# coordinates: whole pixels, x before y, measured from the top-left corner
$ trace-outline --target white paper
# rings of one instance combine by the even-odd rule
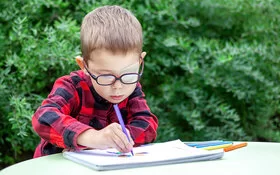
[[[118,152],[116,149],[98,150],[97,149],[91,150],[84,150],[77,152],[64,152],[64,156],[69,159],[79,163],[84,164],[88,166],[96,166],[92,168],[107,166],[111,166],[118,165],[122,168],[129,167],[133,167],[133,165],[138,165],[142,164],[146,166],[155,164],[161,164],[172,163],[173,160],[182,160],[186,159],[195,160],[196,158],[200,158],[204,157],[208,155],[208,157],[212,155],[218,154],[223,152],[221,150],[215,151],[209,151],[191,147],[186,145],[179,140],[172,141],[161,143],[145,145],[140,147],[133,148],[134,156],[131,156],[131,153],[122,154],[118,154]],[[129,164],[131,166],[125,166]],[[223,155],[221,154],[220,157]]]

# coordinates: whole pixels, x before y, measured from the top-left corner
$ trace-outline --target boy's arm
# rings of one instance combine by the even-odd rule
[[[153,142],[156,138],[157,134],[158,120],[156,116],[152,113],[151,112],[149,107],[145,99],[145,96],[142,90],[140,83],[138,83],[136,88],[133,93],[129,96],[128,105],[129,106],[128,113],[128,125],[126,125],[127,128],[130,132],[131,137],[134,139],[135,145],[135,146],[147,143]]]
[[[42,138],[52,144],[62,148],[78,149],[77,140],[78,135],[87,130],[93,128],[80,122],[70,115],[72,113],[76,110],[79,110],[80,100],[79,95],[71,79],[67,76],[59,78],[55,83],[52,90],[47,99],[45,99],[35,113],[32,118],[32,124],[34,129],[38,134]]]

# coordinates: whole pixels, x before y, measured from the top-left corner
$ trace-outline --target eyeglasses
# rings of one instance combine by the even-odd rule
[[[97,83],[98,84],[102,86],[108,86],[113,84],[118,80],[119,80],[124,84],[133,84],[137,83],[140,79],[143,73],[144,67],[144,60],[141,58],[140,58],[142,61],[140,65],[141,70],[140,73],[127,73],[123,74],[119,77],[114,76],[116,75],[110,74],[103,74],[96,76],[89,72],[89,71],[85,63],[83,63],[86,70],[89,74]]]

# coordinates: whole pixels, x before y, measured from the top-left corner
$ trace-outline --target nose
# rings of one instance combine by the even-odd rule
[[[113,83],[113,88],[117,89],[122,88],[123,85],[121,81],[119,79],[117,80]]]

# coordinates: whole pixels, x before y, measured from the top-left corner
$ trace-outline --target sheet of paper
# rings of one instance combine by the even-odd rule
[[[170,160],[196,156],[203,155],[213,154],[213,152],[195,148],[187,146],[179,140],[177,140],[168,142],[149,145],[145,146],[137,147],[133,149],[134,155],[132,157],[130,153],[120,154],[117,150],[113,149],[101,150],[84,150],[77,153],[73,152],[69,152],[69,155],[73,156],[78,159],[95,164],[104,165],[112,165],[142,163],[149,163],[161,161],[161,162],[166,161],[170,161]]]

